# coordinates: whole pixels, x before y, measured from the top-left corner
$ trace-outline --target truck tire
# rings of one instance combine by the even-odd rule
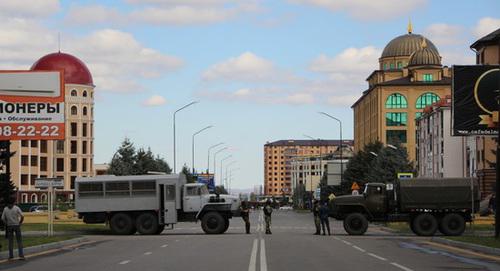
[[[110,227],[111,231],[115,234],[122,235],[127,235],[134,234],[136,230],[133,219],[129,214],[125,213],[116,213],[111,217],[110,222]]]
[[[431,214],[427,213],[417,215],[412,222],[413,228],[412,228],[417,235],[422,236],[433,236],[437,230],[438,228],[438,223],[436,217]]]
[[[343,223],[345,231],[350,235],[362,235],[367,231],[368,225],[368,221],[364,215],[360,213],[351,213],[344,219],[344,223]]]
[[[202,221],[201,225],[203,230],[206,234],[219,234],[223,233],[226,226],[225,220],[223,216],[220,213],[216,212],[208,212],[202,217],[201,221]]]
[[[158,229],[156,233],[158,235],[159,235],[164,231],[165,227],[165,225],[159,225]]]
[[[229,219],[227,218],[224,219],[225,223],[224,229],[222,233],[224,233],[228,230],[230,223]]]
[[[156,234],[158,231],[159,226],[157,217],[154,213],[148,212],[147,212],[140,214],[136,219],[136,225],[137,231],[141,234],[145,235],[149,235]]]
[[[439,229],[444,235],[453,236],[457,236],[461,235],[465,231],[466,225],[464,217],[458,214],[454,213],[450,213],[450,214],[445,215],[441,221]]]

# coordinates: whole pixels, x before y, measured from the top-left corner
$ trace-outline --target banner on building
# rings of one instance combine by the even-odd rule
[[[452,87],[452,130],[453,136],[486,135],[496,135],[499,116],[497,98],[500,94],[500,66],[496,65],[473,65],[469,66],[453,66]]]
[[[206,184],[210,192],[214,192],[215,190],[214,175],[212,174],[198,174],[197,177],[197,182],[200,183]]]
[[[55,140],[64,139],[65,131],[64,84],[62,71],[0,71],[0,140]]]

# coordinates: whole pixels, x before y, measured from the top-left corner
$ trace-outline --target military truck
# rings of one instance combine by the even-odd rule
[[[411,230],[419,236],[433,236],[438,229],[442,234],[452,236],[461,235],[465,229],[465,223],[472,220],[471,212],[479,210],[479,194],[476,180],[468,178],[413,178],[411,179],[402,179],[393,184],[377,183],[369,183],[365,185],[363,194],[338,196],[331,203],[331,216],[338,220],[343,220],[344,230],[351,235],[363,235],[367,230],[369,222],[408,222]]]
[[[239,198],[233,196],[209,194],[206,184],[195,183],[187,184],[185,175],[170,174],[166,175],[116,176],[108,175],[86,178],[77,178],[75,184],[75,210],[85,223],[109,223],[112,233],[122,235],[133,234],[137,231],[141,234],[160,234],[168,226],[172,228],[178,222],[193,221],[191,222],[201,221],[201,227],[206,234],[222,234],[229,228],[229,219],[238,211],[240,204]]]

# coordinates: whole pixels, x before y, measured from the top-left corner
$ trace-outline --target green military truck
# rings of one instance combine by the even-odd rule
[[[398,180],[395,184],[371,183],[366,184],[364,191],[361,195],[346,195],[336,197],[331,203],[331,216],[338,220],[343,220],[344,228],[349,235],[361,235],[366,232],[369,222],[408,222],[412,231],[419,236],[433,236],[438,229],[443,235],[456,236],[460,235],[464,232],[466,222],[472,221],[472,213],[479,210],[479,194],[476,180],[468,178],[415,178]]]

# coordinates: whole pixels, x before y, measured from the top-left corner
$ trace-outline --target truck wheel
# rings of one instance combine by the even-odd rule
[[[344,228],[346,232],[350,235],[362,235],[367,231],[368,225],[368,221],[364,215],[360,213],[350,213],[344,220]]]
[[[159,225],[158,228],[157,232],[155,233],[159,235],[160,234],[164,231],[165,227],[165,225]]]
[[[458,236],[462,234],[465,230],[466,225],[465,224],[465,219],[460,215],[455,213],[451,213],[446,215],[445,215],[441,221],[440,227],[440,231],[445,235],[454,236]]]
[[[203,230],[206,234],[220,234],[224,232],[224,228],[226,227],[226,224],[223,216],[217,212],[208,212],[202,217],[202,221],[201,225]]]
[[[434,235],[438,228],[438,223],[436,218],[432,215],[427,213],[423,213],[416,216],[412,223],[413,225],[413,229],[416,234],[420,236],[430,236]]]
[[[129,214],[125,213],[116,213],[118,214],[114,214],[110,220],[110,227],[111,231],[115,234],[121,235],[125,235],[134,234],[136,230],[133,219],[132,218]]]
[[[228,230],[230,223],[228,218],[225,218],[224,220],[225,222],[224,229],[222,233],[224,233]]]
[[[158,219],[156,215],[150,212],[146,212],[139,215],[136,220],[136,226],[139,233],[145,235],[149,235],[156,234],[158,230],[159,225],[158,223]]]

